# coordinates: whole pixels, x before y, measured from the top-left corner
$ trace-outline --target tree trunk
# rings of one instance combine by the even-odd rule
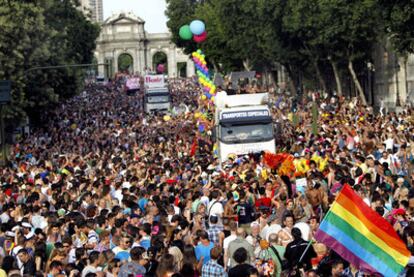
[[[247,60],[243,60],[243,65],[246,71],[251,71],[252,67],[252,65],[250,63],[249,59],[245,59]]]
[[[328,61],[330,61],[333,71],[335,79],[337,91],[337,94],[339,97],[343,95],[343,94],[342,88],[341,81],[338,70],[336,63],[331,59]]]
[[[353,60],[349,59],[348,66],[348,68],[353,80],[358,92],[360,97],[363,104],[363,105],[367,106],[367,103],[365,95],[361,85],[354,70],[352,61]]]
[[[293,70],[292,72],[291,66],[287,65],[285,67],[289,76],[289,84],[291,91],[292,95],[297,95],[296,85],[295,80],[295,76],[293,74]]]
[[[324,93],[325,92],[326,94],[327,90],[326,83],[322,75],[319,67],[318,62],[316,59],[313,59],[313,65],[315,69],[317,76],[318,79]]]

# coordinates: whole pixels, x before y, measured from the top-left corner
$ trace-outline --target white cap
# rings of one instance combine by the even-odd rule
[[[28,240],[32,239],[35,235],[35,233],[34,232],[30,232],[26,235],[25,236],[26,240]]]
[[[15,233],[10,231],[6,231],[5,235],[8,237],[13,237],[14,238],[15,237]]]
[[[31,230],[32,226],[31,224],[27,222],[23,222],[22,225],[22,227],[26,228],[30,228]]]
[[[127,189],[131,188],[131,183],[129,182],[125,182],[122,184],[122,188],[126,188]]]

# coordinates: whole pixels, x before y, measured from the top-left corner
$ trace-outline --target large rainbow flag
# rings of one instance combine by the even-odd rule
[[[354,192],[350,186],[345,185],[320,225],[319,229],[315,235],[316,240],[325,244],[336,252],[343,258],[352,264],[357,268],[369,274],[379,273],[387,277],[396,277],[406,266],[411,255],[406,246],[388,222],[374,211]]]

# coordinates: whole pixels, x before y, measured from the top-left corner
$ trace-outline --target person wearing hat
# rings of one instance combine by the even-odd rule
[[[30,232],[31,234],[32,226],[31,224],[27,222],[24,222],[20,225],[22,225],[22,234],[25,236],[27,236]]]

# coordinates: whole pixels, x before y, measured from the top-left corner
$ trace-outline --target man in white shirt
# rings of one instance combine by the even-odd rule
[[[216,190],[215,190],[211,192],[211,198],[212,198],[207,208],[208,217],[210,217],[210,215],[217,215],[221,221],[224,210],[222,203],[218,201],[219,196],[219,192]]]
[[[230,236],[226,237],[223,242],[224,256],[224,263],[226,269],[229,265],[228,248],[229,244],[237,238],[236,232],[237,230],[237,224],[234,220],[229,223],[229,227],[231,232]]]
[[[268,219],[268,223],[270,223],[271,224],[263,228],[260,236],[268,241],[271,234],[278,234],[279,232],[282,228],[278,223],[277,225],[277,218],[276,214],[272,214]]]

